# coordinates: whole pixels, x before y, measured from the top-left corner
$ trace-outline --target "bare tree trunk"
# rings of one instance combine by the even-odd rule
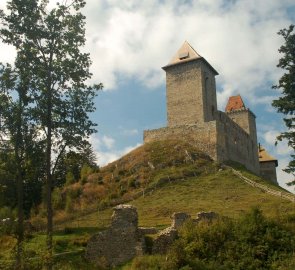
[[[23,269],[23,251],[24,227],[24,221],[23,198],[23,173],[21,153],[23,146],[22,148],[23,143],[22,132],[22,96],[20,93],[19,98],[17,117],[17,126],[16,137],[15,148],[16,170],[17,174],[16,178],[17,182],[17,198],[18,206],[17,204],[18,209],[17,230],[17,247],[16,262],[15,269]]]
[[[52,270],[53,264],[53,248],[52,244],[53,232],[53,221],[52,198],[52,184],[51,161],[52,139],[52,96],[51,83],[50,68],[49,70],[49,75],[47,91],[47,116],[46,123],[47,127],[46,150],[46,178],[47,182],[46,185],[47,195],[46,193],[47,201],[47,250],[48,260],[46,264],[46,270]],[[52,54],[50,58],[50,64],[52,59]],[[50,67],[51,69],[51,64]]]
[[[24,229],[24,221],[23,200],[23,183],[22,174],[20,168],[18,168],[17,177],[17,188],[18,206],[18,210],[17,231],[17,247],[16,264],[15,269],[23,269],[23,249]]]

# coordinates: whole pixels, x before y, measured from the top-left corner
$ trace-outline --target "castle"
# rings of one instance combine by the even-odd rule
[[[229,160],[238,162],[242,164],[249,170],[258,175],[260,175],[277,184],[276,173],[277,160],[272,157],[262,148],[258,148],[255,116],[251,110],[245,107],[243,100],[240,96],[230,97],[225,112],[218,111],[217,107],[216,88],[215,77],[218,73],[206,60],[195,51],[186,40],[167,66],[162,67],[166,74],[167,122],[167,127],[153,130],[144,130],[144,143],[172,138],[176,138],[189,140],[201,150],[207,154],[214,160],[220,162],[224,162]]]

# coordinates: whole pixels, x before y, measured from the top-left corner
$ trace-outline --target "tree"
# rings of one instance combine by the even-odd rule
[[[24,221],[23,200],[23,186],[24,166],[23,166],[26,135],[30,126],[28,123],[28,114],[25,106],[28,104],[27,91],[27,87],[25,78],[25,73],[21,74],[24,76],[17,76],[17,71],[12,69],[10,65],[5,66],[1,64],[0,73],[0,79],[1,83],[0,94],[1,122],[2,120],[1,133],[1,141],[0,143],[2,147],[6,147],[6,151],[8,151],[8,156],[14,160],[15,166],[13,175],[16,179],[17,193],[18,222],[17,231],[17,253],[16,268],[22,268],[21,256],[22,254],[22,245],[24,234],[23,219]],[[12,98],[14,93],[18,97]],[[18,68],[22,68],[22,63]]]
[[[276,108],[278,112],[286,115],[287,116],[283,119],[288,131],[283,132],[276,138],[280,141],[285,139],[288,141],[288,145],[295,150],[295,36],[294,25],[290,25],[288,29],[283,29],[278,32],[284,39],[284,44],[280,47],[279,52],[283,54],[282,58],[279,61],[277,67],[283,68],[285,72],[279,80],[278,84],[273,86],[273,88],[281,90],[282,96],[272,102],[272,106]],[[291,160],[288,165],[286,169],[283,170],[286,172],[295,175],[295,155],[294,152],[291,156]],[[290,185],[295,185],[295,180],[291,181],[293,182],[287,183]]]
[[[80,13],[80,9],[84,7],[86,2],[81,0],[64,1],[51,10],[47,9],[48,0],[10,0],[7,6],[9,14],[1,14],[3,26],[0,32],[5,43],[12,44],[23,58],[26,64],[30,79],[29,86],[33,94],[33,102],[31,110],[35,125],[41,129],[39,136],[45,144],[47,223],[47,249],[48,253],[46,265],[47,269],[52,269],[52,238],[53,226],[52,199],[53,177],[56,165],[64,152],[70,148],[79,149],[84,143],[86,138],[95,131],[95,125],[87,115],[95,109],[93,100],[98,90],[102,88],[102,84],[89,86],[85,83],[91,76],[89,69],[91,63],[89,54],[80,52],[81,47],[85,44],[85,17]]]
[[[0,174],[0,182],[6,182],[7,191],[13,189],[17,191],[14,197],[8,196],[9,201],[8,203],[11,208],[15,208],[15,201],[17,204],[18,213],[17,240],[17,256],[16,269],[22,269],[22,245],[24,234],[24,229],[23,225],[24,217],[29,211],[33,201],[37,202],[36,190],[37,188],[37,194],[40,189],[40,184],[38,184],[41,174],[42,166],[37,166],[42,164],[42,158],[36,161],[36,156],[42,157],[43,148],[35,138],[37,138],[38,130],[32,120],[31,110],[32,96],[32,92],[30,89],[26,61],[24,61],[19,51],[15,60],[14,67],[8,64],[6,65],[0,64],[0,104],[1,118],[0,141],[0,147],[5,150],[0,156],[0,162],[2,163],[4,173]],[[24,193],[24,189],[26,190],[30,189],[31,198]]]

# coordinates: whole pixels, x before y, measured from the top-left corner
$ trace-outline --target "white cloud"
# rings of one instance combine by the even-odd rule
[[[277,145],[274,149],[277,154],[280,155],[288,155],[294,150],[290,147],[289,147],[286,140],[282,140],[284,141],[278,141]],[[276,137],[280,134],[280,132],[276,130],[270,130],[266,132],[265,131],[264,138],[265,142],[270,146],[274,146],[276,141]]]
[[[223,88],[219,95],[219,106],[224,106],[228,96],[239,92],[255,103],[256,89],[267,81],[277,80],[280,71],[275,68],[279,56],[277,50],[282,41],[275,33],[280,29],[287,26],[290,22],[287,18],[286,14],[288,7],[292,6],[292,1],[241,0],[230,3],[226,1],[145,1],[126,1],[103,1],[99,4],[93,1],[87,1],[86,15],[88,19],[87,32],[88,40],[87,47],[90,51],[94,60],[93,71],[96,80],[103,81],[107,89],[117,88],[117,74],[136,78],[149,87],[154,87],[164,84],[164,72],[159,68],[166,64],[186,38],[220,73],[219,81]],[[269,102],[269,98],[265,98],[265,102]],[[93,10],[97,10],[96,15]]]
[[[113,162],[134,149],[140,146],[142,144],[137,144],[133,146],[128,146],[121,149],[114,148],[115,143],[114,139],[106,135],[101,136],[97,134],[95,134],[91,136],[89,140],[93,147],[97,158],[98,163],[100,166],[104,166],[111,162]]]
[[[122,149],[116,150],[118,149],[114,149],[107,151],[103,151],[99,150],[95,151],[96,156],[98,161],[98,163],[100,166],[104,166],[116,160],[133,150],[141,145],[142,144],[137,144],[133,146],[129,146]]]
[[[153,88],[164,84],[165,73],[159,68],[166,64],[185,39],[221,73],[218,79],[218,87],[224,89],[219,91],[218,100],[220,107],[224,106],[229,95],[240,93],[254,104],[259,103],[269,103],[271,92],[263,100],[255,98],[257,94],[256,88],[264,86],[265,82],[276,81],[281,73],[276,67],[279,56],[278,49],[282,42],[281,38],[276,34],[279,29],[286,27],[291,23],[286,11],[295,5],[293,0],[246,0],[232,1],[218,0],[214,1],[204,0],[193,1],[127,0],[120,1],[112,0],[88,0],[84,10],[87,20],[87,43],[85,49],[91,53],[93,64],[91,69],[94,74],[93,81],[104,83],[106,89],[114,89],[118,87],[118,77],[135,78],[141,81],[143,85]],[[0,55],[12,59],[14,53],[8,52]],[[50,0],[50,8],[56,4],[57,0]],[[6,1],[1,1],[0,7],[4,6]],[[0,45],[2,53],[4,47]]]
[[[112,149],[114,147],[115,141],[114,139],[105,135],[102,137],[102,141],[103,143],[108,149]]]

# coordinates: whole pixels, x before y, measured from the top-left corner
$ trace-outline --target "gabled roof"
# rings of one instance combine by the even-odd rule
[[[240,95],[236,95],[238,96],[231,96],[229,99],[225,109],[225,112],[230,112],[240,110],[245,110],[246,108],[244,103]]]
[[[194,50],[194,48],[187,42],[189,41],[185,41],[183,44],[167,65],[163,67],[164,70],[168,67],[172,66],[186,62],[192,61],[194,60],[201,59],[205,61],[217,76],[218,74],[218,72],[207,62],[205,58],[204,58]]]
[[[276,166],[278,166],[278,161],[267,152],[265,148],[264,148],[259,144],[258,150],[259,158],[259,162],[275,162]]]

